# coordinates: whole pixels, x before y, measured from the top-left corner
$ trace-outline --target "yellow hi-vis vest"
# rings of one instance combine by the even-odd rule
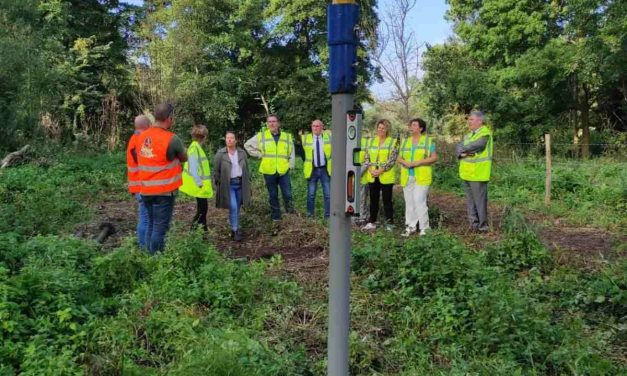
[[[369,184],[375,181],[375,179],[371,173],[370,169],[382,168],[387,162],[390,154],[395,146],[396,140],[388,136],[385,140],[382,145],[379,142],[379,137],[375,137],[371,139],[368,149],[370,164],[369,170],[366,174],[366,180]],[[391,169],[381,174],[379,177],[381,184],[393,184],[395,181],[395,175],[396,169],[394,165]]]
[[[275,143],[273,136],[270,131],[266,129],[265,131],[262,131],[257,134],[258,147],[262,154],[262,160],[259,168],[259,172],[266,175],[273,175],[277,173],[282,176],[287,173],[289,169],[289,162],[293,146],[293,140],[291,135],[285,132],[281,131],[279,140]]]
[[[213,193],[209,161],[205,153],[199,143],[193,140],[187,151],[188,157],[189,159],[196,158],[199,162],[197,169],[197,173],[202,182],[202,187],[198,187],[189,169],[189,162],[185,162],[182,175],[182,186],[178,189],[189,196],[200,198],[213,198]]]
[[[490,180],[493,151],[493,143],[492,134],[488,127],[484,126],[474,134],[470,133],[465,136],[463,140],[463,145],[467,145],[483,137],[488,137],[488,141],[484,150],[480,153],[478,153],[471,157],[467,157],[460,160],[459,173],[462,180],[469,181],[486,182]]]
[[[302,143],[305,154],[304,169],[304,175],[306,179],[309,179],[311,175],[313,169],[313,165],[315,149],[314,139],[312,134],[307,134],[302,136]],[[329,176],[331,175],[331,137],[329,133],[325,132],[322,133],[323,141],[323,148],[322,152],[324,153],[326,161],[326,166]]]
[[[433,140],[429,137],[425,135],[421,135],[412,159],[412,152],[413,142],[411,136],[405,139],[399,151],[401,157],[406,161],[413,162],[428,158],[430,157],[431,153],[430,152]],[[417,184],[423,186],[430,186],[432,182],[432,166],[428,165],[422,166],[414,167],[414,174]],[[409,169],[401,165],[400,182],[401,186],[405,187],[409,179]]]
[[[363,165],[365,162],[365,154],[368,147],[369,142],[369,138],[362,138],[360,144],[361,151],[359,153],[359,162],[362,166],[362,170],[363,172],[360,179],[360,185],[364,185],[368,184],[367,178],[368,172],[364,169]]]

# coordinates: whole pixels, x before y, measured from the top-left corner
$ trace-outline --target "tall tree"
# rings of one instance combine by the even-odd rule
[[[408,16],[416,4],[416,0],[394,0],[389,3],[378,32],[378,47],[372,52],[373,60],[377,65],[384,80],[392,85],[392,100],[400,103],[400,112],[398,116],[404,123],[410,119],[410,105],[417,92],[419,82],[418,77],[420,66],[420,50],[422,46],[418,44],[414,32],[409,29]]]
[[[425,56],[426,86],[439,85],[443,90],[428,90],[428,97],[432,108],[457,108],[465,111],[468,107],[480,106],[491,113],[501,132],[528,138],[550,129],[563,128],[563,124],[569,124],[583,156],[589,155],[591,139],[590,129],[593,124],[598,128],[606,124],[617,129],[624,125],[625,109],[624,83],[627,76],[625,67],[627,35],[624,23],[627,14],[624,2],[609,0],[574,0],[559,2],[549,2],[538,0],[450,0],[449,19],[454,22],[458,40],[441,47],[429,48]],[[442,58],[453,53],[459,58],[441,65]]]

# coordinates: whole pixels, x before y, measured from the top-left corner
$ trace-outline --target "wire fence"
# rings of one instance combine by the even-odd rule
[[[601,164],[615,166],[624,181],[627,185],[627,143],[595,143],[585,144],[591,150],[591,157],[585,158],[580,157],[577,152],[584,144],[567,143],[563,142],[551,143],[548,134],[544,142],[528,143],[500,143],[496,140],[493,155],[493,180],[504,182],[523,179],[535,184],[539,181],[545,181],[545,201],[550,203],[552,183],[569,183],[579,176],[583,175],[596,177]],[[438,160],[437,165],[446,168],[453,168],[458,166],[459,162],[456,152],[456,144],[448,142],[438,142],[437,148]]]

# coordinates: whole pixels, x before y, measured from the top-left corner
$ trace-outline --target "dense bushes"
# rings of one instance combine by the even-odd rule
[[[611,354],[620,352],[620,343],[625,337],[624,324],[615,326],[626,318],[617,305],[624,304],[626,288],[624,274],[627,263],[590,275],[554,266],[549,255],[530,229],[523,226],[516,213],[511,213],[506,222],[517,226],[506,239],[481,251],[470,251],[455,239],[440,233],[400,243],[383,235],[359,237],[359,245],[353,251],[353,265],[362,286],[375,295],[370,298],[383,300],[392,328],[385,352],[402,357],[396,360],[408,374],[468,374],[615,374],[621,368],[611,361]],[[378,365],[371,364],[371,370],[382,371]]]
[[[53,236],[37,237],[20,244],[15,242],[15,234],[0,235],[0,242],[3,246],[0,262],[0,335],[2,339],[0,358],[1,372],[40,375],[83,374],[118,374],[127,368],[141,374],[156,371],[171,370],[173,374],[229,374],[238,370],[243,374],[273,375],[292,374],[292,369],[306,363],[297,345],[280,347],[280,354],[276,353],[271,344],[258,341],[266,320],[282,314],[282,307],[291,304],[300,294],[295,284],[265,277],[266,264],[258,263],[248,265],[226,261],[197,234],[180,238],[162,255],[151,258],[128,245],[102,256],[94,244],[76,239]]]

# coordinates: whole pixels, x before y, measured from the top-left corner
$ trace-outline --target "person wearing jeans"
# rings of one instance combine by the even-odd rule
[[[398,162],[401,167],[400,183],[403,188],[405,203],[405,221],[406,229],[400,236],[407,237],[416,231],[419,225],[420,235],[425,235],[426,231],[430,228],[429,223],[427,200],[427,196],[432,180],[432,164],[438,161],[434,142],[426,133],[427,123],[419,118],[410,120],[408,124],[410,135],[401,144]]]
[[[175,199],[174,193],[169,195],[158,195],[142,196],[142,200],[146,210],[149,221],[146,230],[146,244],[150,254],[154,254],[164,249],[165,243],[165,237],[169,229],[174,207]]]
[[[139,249],[147,249],[146,239],[146,235],[149,222],[148,212],[146,206],[143,204],[141,195],[136,192],[135,197],[138,204],[138,221],[136,229],[136,233],[138,241]]]
[[[214,166],[213,179],[216,190],[216,208],[229,208],[229,221],[231,228],[231,237],[236,241],[242,241],[241,227],[239,222],[241,207],[250,203],[251,191],[250,178],[246,153],[243,149],[237,147],[237,141],[235,133],[231,131],[227,131],[225,137],[226,147],[219,149],[214,158]]]
[[[276,235],[278,228],[278,224],[281,218],[281,214],[278,196],[278,190],[280,187],[285,205],[285,211],[292,214],[294,210],[292,199],[291,184],[289,170],[294,169],[295,159],[295,149],[292,135],[286,132],[280,131],[280,122],[277,115],[272,114],[267,117],[267,128],[261,131],[246,142],[244,146],[247,152],[251,155],[257,158],[261,158],[259,172],[263,174],[268,192],[271,211],[271,219],[274,221],[273,226],[273,235]]]
[[[307,207],[308,216],[313,217],[315,209],[315,198],[317,189],[318,181],[320,181],[323,191],[324,205],[324,219],[329,218],[330,212],[330,186],[331,164],[331,135],[327,132],[323,132],[324,125],[321,120],[317,119],[312,122],[311,126],[312,134],[307,134],[302,136],[302,143],[304,152],[303,156],[304,162],[304,175],[308,182]]]
[[[174,109],[171,104],[159,104],[155,109],[154,113],[156,122],[153,126],[141,133],[137,142],[139,179],[141,183],[141,200],[147,212],[148,220],[145,236],[146,245],[150,254],[154,254],[164,249],[166,233],[169,229],[173,211],[175,196],[182,183],[182,173],[181,162],[187,162],[187,153],[180,139],[173,133],[169,131],[173,123],[172,113]]]
[[[139,248],[143,250],[146,246],[145,235],[148,224],[148,217],[145,208],[142,204],[140,192],[141,188],[141,180],[139,179],[138,156],[138,148],[137,141],[141,133],[150,127],[150,119],[143,115],[139,115],[134,120],[134,125],[135,129],[134,133],[129,140],[126,153],[127,169],[128,187],[129,193],[133,194],[139,207],[138,212],[138,220],[136,232]]]
[[[264,180],[269,193],[269,200],[271,211],[271,219],[275,221],[281,220],[281,213],[278,192],[280,188],[285,208],[286,213],[294,213],[292,192],[290,175],[287,171],[285,174],[281,175],[277,173],[270,175],[264,173]]]
[[[328,219],[330,215],[330,177],[325,167],[314,167],[309,180],[308,185],[307,206],[308,216],[313,217],[315,209],[315,200],[318,182],[319,181],[322,188],[324,203],[324,218]]]

